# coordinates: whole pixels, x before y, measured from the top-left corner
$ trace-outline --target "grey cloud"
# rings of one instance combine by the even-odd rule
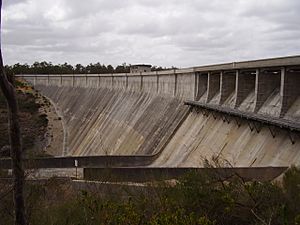
[[[3,3],[3,8],[5,8],[11,5],[14,5],[19,3],[23,3],[27,0],[4,0]]]
[[[38,60],[45,60],[60,63],[67,61],[71,63],[86,63],[98,61],[115,64],[126,62],[130,63],[145,62],[157,65],[182,67],[203,64],[296,54],[300,51],[299,13],[300,5],[299,0],[229,0],[225,1],[217,0],[191,0],[187,1],[177,0],[111,0],[33,0],[29,1],[13,0],[7,0],[4,7],[3,36],[3,46],[4,56],[7,63],[26,62],[32,62]]]

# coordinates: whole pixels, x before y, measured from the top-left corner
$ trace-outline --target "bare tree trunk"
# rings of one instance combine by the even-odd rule
[[[13,83],[13,78],[9,78],[6,74],[4,70],[2,54],[2,50],[0,46],[0,86],[3,93],[7,101],[9,116],[9,130],[10,148],[12,161],[13,179],[13,193],[15,212],[15,225],[26,225],[25,213],[24,198],[24,172],[22,164],[22,151],[21,136],[19,120],[18,111],[18,106],[17,102],[15,89]],[[0,0],[0,13],[2,10],[2,0]],[[0,21],[1,26],[1,19]],[[0,17],[1,18],[1,12]]]

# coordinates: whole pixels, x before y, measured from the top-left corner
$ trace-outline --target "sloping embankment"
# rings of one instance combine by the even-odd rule
[[[144,154],[149,155],[160,151],[170,139],[178,125],[185,116],[188,110],[179,99],[137,92],[129,92],[118,90],[111,90],[104,88],[97,89],[93,88],[67,87],[47,86],[41,85],[37,87],[43,94],[51,99],[62,113],[67,133],[67,154],[75,156],[82,155],[127,155],[136,154],[140,155]]]

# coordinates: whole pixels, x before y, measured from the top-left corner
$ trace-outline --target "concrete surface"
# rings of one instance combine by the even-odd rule
[[[52,75],[48,76],[38,75],[27,76],[26,79],[33,83],[44,95],[52,99],[62,113],[67,128],[68,142],[68,156],[85,155],[158,155],[151,166],[190,167],[203,167],[203,160],[215,157],[226,160],[234,166],[288,166],[292,164],[300,165],[300,142],[299,133],[290,133],[278,126],[274,127],[275,139],[271,134],[268,127],[259,125],[259,133],[250,129],[246,120],[224,122],[224,115],[204,114],[194,111],[187,115],[189,108],[182,103],[186,100],[198,101],[209,105],[213,105],[236,110],[242,114],[254,113],[276,121],[280,120],[300,125],[300,90],[299,86],[300,76],[300,56],[232,63],[183,69],[136,74],[76,75]]]
[[[209,174],[214,177],[226,180],[236,176],[243,178],[246,181],[252,180],[265,181],[269,181],[274,179],[280,175],[287,170],[287,167],[272,167],[234,168],[178,168],[166,167],[162,168],[152,167],[141,168],[131,167],[125,168],[85,168],[83,171],[83,175],[85,180],[95,180],[105,182],[144,182],[166,180],[177,179],[180,177],[191,174]]]

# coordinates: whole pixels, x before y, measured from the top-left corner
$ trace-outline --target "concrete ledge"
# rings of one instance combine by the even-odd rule
[[[222,168],[157,168],[152,167],[140,168],[133,167],[131,168],[84,168],[84,179],[89,180],[107,182],[141,182],[154,181],[175,179],[185,175],[189,173],[195,173],[200,174],[207,173],[212,176],[216,176],[221,179],[229,179],[235,176],[241,177],[243,179],[247,181],[252,180],[265,181],[269,181],[274,179],[286,171],[288,167],[244,167]]]
[[[131,155],[129,156],[93,156],[71,157],[65,157],[41,158],[25,159],[24,164],[25,168],[29,169],[38,168],[75,168],[75,160],[78,160],[78,168],[91,167],[101,167],[132,166],[145,166],[150,164],[156,157],[156,155],[143,155],[141,156]],[[11,158],[6,159],[0,159],[0,169],[11,169]]]
[[[267,116],[262,115],[253,113],[243,112],[239,110],[223,107],[217,105],[213,105],[205,104],[199,102],[193,101],[185,101],[185,104],[188,105],[218,112],[227,114],[231,116],[234,116],[242,118],[259,122],[263,124],[269,124],[267,125],[277,126],[281,128],[287,129],[292,131],[296,131],[300,132],[300,123],[298,122],[288,120],[281,118],[271,118]]]
[[[298,55],[299,56],[294,56],[282,57],[265,59],[255,60],[236,62],[229,63],[210,65],[197,67],[193,67],[195,72],[214,71],[230,70],[245,69],[261,68],[268,67],[275,67],[289,66],[300,65],[300,56]]]

